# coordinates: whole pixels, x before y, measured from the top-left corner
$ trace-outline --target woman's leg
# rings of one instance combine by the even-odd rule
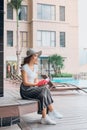
[[[43,124],[56,125],[56,122],[50,118],[50,117],[46,115],[47,112],[45,111],[47,111],[45,107],[42,111],[42,115],[41,122]]]
[[[46,117],[47,109],[45,107],[42,111],[42,118],[45,118]],[[52,105],[51,103],[48,107],[48,109],[51,113],[54,109]]]
[[[55,117],[59,119],[63,117],[63,115],[58,112],[54,110],[52,103],[49,105],[48,106],[48,115],[51,117]],[[51,94],[49,90],[46,92],[48,92],[47,96],[48,100],[49,101],[51,97]]]
[[[48,104],[48,109],[51,113],[54,109],[52,104],[51,104],[49,106]]]
[[[45,118],[46,116],[47,111],[45,107],[42,111],[42,118]]]

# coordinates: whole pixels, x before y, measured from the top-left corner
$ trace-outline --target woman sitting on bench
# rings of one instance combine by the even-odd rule
[[[44,124],[55,125],[56,123],[54,119],[57,118],[58,118],[58,119],[63,117],[62,115],[54,110],[53,105],[52,106],[53,101],[50,91],[46,86],[49,81],[48,79],[46,80],[44,79],[39,81],[38,78],[38,71],[37,67],[38,61],[38,57],[41,55],[42,51],[36,52],[35,50],[31,49],[30,48],[27,52],[27,57],[24,58],[24,62],[22,66],[22,78],[23,82],[20,87],[20,93],[22,98],[25,99],[37,99],[39,101],[39,105],[38,114],[42,114],[41,123]]]

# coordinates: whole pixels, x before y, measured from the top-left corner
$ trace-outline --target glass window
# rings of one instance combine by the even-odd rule
[[[7,4],[7,19],[13,19],[13,10],[12,6],[9,5],[11,4]]]
[[[61,6],[59,7],[60,11],[59,10],[60,14],[60,16],[59,14],[60,18],[60,21],[65,21],[65,6]]]
[[[37,17],[38,19],[51,20],[55,20],[55,6],[53,5],[49,5],[41,4],[37,4]]]
[[[56,45],[56,32],[54,31],[44,31],[40,30],[38,31],[37,32],[37,42],[38,46],[42,46],[51,47],[55,47]]]
[[[21,30],[20,35],[20,37],[21,47],[28,47],[28,32],[22,32]]]
[[[19,20],[22,20],[27,21],[28,19],[28,7],[25,5],[21,5],[21,7],[19,11]]]
[[[65,47],[65,32],[60,32],[60,47]]]
[[[7,45],[8,47],[12,47],[13,45],[13,31],[7,31]]]

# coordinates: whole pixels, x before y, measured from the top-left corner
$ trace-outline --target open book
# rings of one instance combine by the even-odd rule
[[[49,78],[45,78],[47,79],[43,79],[38,82],[38,87],[45,85],[49,83]]]
[[[50,89],[51,88],[56,88],[56,87],[50,80],[50,78],[48,84]],[[44,79],[48,79],[49,77],[47,75],[43,75],[43,74],[40,76]]]

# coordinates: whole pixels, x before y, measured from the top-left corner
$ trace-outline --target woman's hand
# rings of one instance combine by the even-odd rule
[[[33,87],[34,86],[38,86],[38,83],[34,83]]]

